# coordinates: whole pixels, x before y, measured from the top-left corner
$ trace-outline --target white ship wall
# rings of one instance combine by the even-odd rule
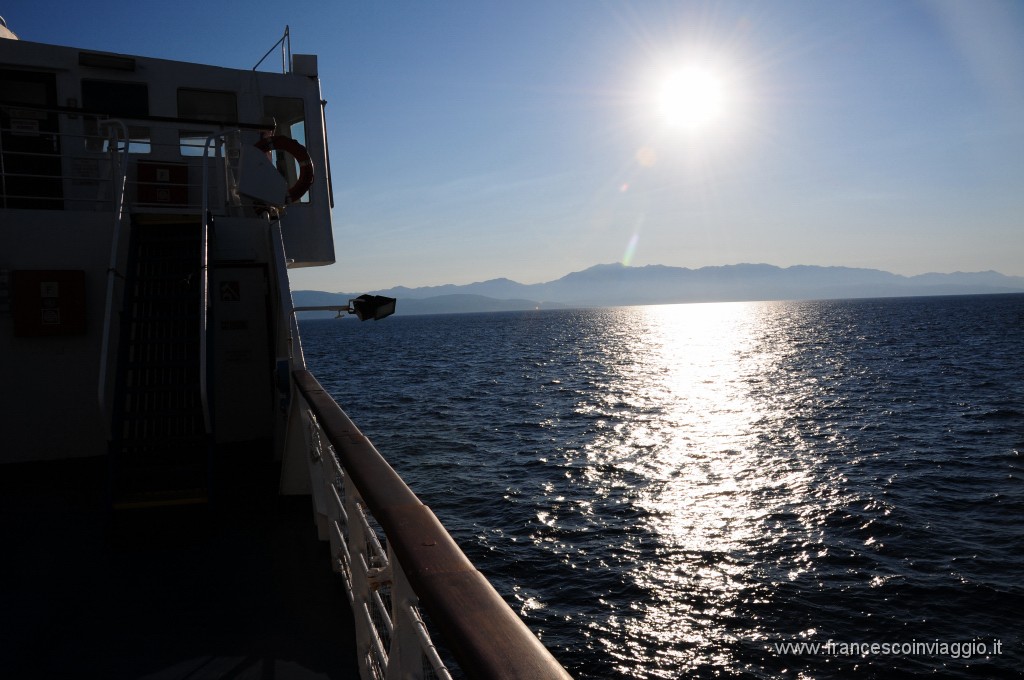
[[[13,315],[9,312],[0,313],[0,353],[3,368],[0,372],[0,462],[101,455],[106,452],[106,432],[98,401],[99,369],[108,261],[110,256],[111,217],[104,213],[85,212],[8,210],[0,213],[0,270],[81,270],[85,271],[86,325],[85,334],[51,337],[15,337]]]

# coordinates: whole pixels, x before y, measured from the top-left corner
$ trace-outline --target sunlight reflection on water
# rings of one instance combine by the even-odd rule
[[[637,560],[628,575],[648,596],[626,615],[608,619],[608,653],[619,661],[621,673],[634,667],[636,655],[660,657],[656,665],[671,673],[705,666],[736,669],[738,661],[731,656],[737,634],[758,635],[748,623],[739,630],[729,624],[740,615],[736,605],[770,601],[771,595],[764,578],[766,552],[772,543],[793,540],[785,534],[797,529],[810,535],[826,509],[818,498],[814,513],[807,513],[809,491],[824,488],[817,477],[816,458],[804,450],[782,455],[777,447],[765,446],[766,423],[783,427],[790,415],[789,404],[779,403],[768,381],[793,349],[762,324],[763,303],[660,306],[631,311],[618,321],[622,330],[605,348],[607,365],[618,367],[603,390],[604,403],[579,402],[579,413],[604,416],[599,435],[585,446],[586,468],[582,475],[598,498],[606,497],[618,486],[629,487],[627,502],[640,511],[645,533],[657,546],[657,560]],[[776,578],[796,579],[813,567],[813,555],[803,551],[777,565]]]

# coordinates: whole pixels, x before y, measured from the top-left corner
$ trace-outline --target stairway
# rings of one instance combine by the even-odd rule
[[[201,251],[202,225],[198,215],[133,215],[125,284],[110,449],[112,507],[124,509],[207,503],[209,495],[209,468],[211,437],[206,431],[200,389],[200,328],[202,262]]]

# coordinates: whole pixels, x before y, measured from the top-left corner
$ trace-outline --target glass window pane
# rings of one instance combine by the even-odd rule
[[[306,141],[304,103],[301,98],[278,97],[266,96],[264,100],[264,116],[273,118],[276,124],[275,134],[293,138],[305,147]],[[274,152],[272,159],[275,165],[286,179],[290,185],[295,183],[299,175],[300,170],[298,164],[289,154]],[[311,200],[308,192],[300,198],[299,202],[307,203]]]
[[[91,114],[85,117],[86,149],[93,151],[107,151],[107,140],[100,132],[98,121],[103,118],[110,118],[130,120],[149,117],[148,86],[144,83],[120,82],[92,80],[83,80],[81,84],[82,88],[82,105],[84,110]],[[148,126],[129,125],[129,153],[151,153],[150,131]]]
[[[216,124],[204,129],[179,130],[179,148],[181,155],[191,157],[202,156],[207,137],[220,129],[237,127],[237,97],[235,92],[179,88],[177,95],[178,117],[187,121],[209,121]]]

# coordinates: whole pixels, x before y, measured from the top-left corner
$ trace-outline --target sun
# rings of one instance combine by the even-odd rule
[[[663,77],[656,95],[657,115],[670,127],[692,130],[702,129],[721,119],[726,111],[727,95],[723,79],[713,71],[701,66],[685,66],[671,71]]]

